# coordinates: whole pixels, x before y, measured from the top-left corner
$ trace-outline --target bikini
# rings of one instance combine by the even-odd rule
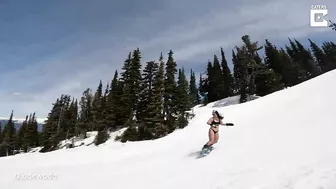
[[[215,125],[218,126],[220,123],[220,121],[217,121],[213,120],[211,124],[211,129],[215,134],[219,131],[218,130],[216,131],[212,128],[214,124]]]

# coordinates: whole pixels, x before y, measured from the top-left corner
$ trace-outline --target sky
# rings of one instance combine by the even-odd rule
[[[173,50],[175,59],[179,67],[184,67],[188,75],[190,68],[194,70],[197,76],[205,70],[208,60],[212,60],[214,54],[220,55],[220,46],[225,50],[227,61],[231,61],[231,51],[236,45],[240,45],[242,36],[248,33],[253,41],[258,41],[262,45],[267,38],[276,45],[283,45],[288,43],[288,38],[295,38],[307,44],[308,37],[319,44],[324,40],[335,40],[335,32],[328,28],[313,28],[309,26],[309,12],[312,4],[324,4],[328,6],[329,13],[327,19],[336,20],[336,1],[330,0],[298,0],[294,1],[286,0],[239,0],[231,1],[213,0],[209,1],[191,0],[149,0],[143,1],[111,0],[47,0],[0,0],[0,117],[8,117],[13,109],[15,118],[21,118],[35,111],[39,119],[47,116],[57,98],[66,93],[78,99],[86,88],[91,88],[95,91],[101,79],[105,85],[112,80],[115,70],[119,72],[129,52],[139,48],[142,53],[142,63],[152,60],[157,60],[162,52],[166,61],[168,50]]]

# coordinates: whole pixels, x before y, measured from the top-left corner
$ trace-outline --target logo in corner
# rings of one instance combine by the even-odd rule
[[[328,22],[326,18],[327,14],[328,14],[328,10],[326,5],[313,5],[311,6],[310,15],[310,26],[313,27],[328,27]]]

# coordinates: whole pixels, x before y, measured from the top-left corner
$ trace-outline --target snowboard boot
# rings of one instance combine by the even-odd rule
[[[209,148],[210,147],[206,144],[205,144],[202,149],[203,150],[205,150]]]
[[[210,152],[213,148],[212,145],[209,145],[205,144],[202,149],[202,151],[206,153]]]

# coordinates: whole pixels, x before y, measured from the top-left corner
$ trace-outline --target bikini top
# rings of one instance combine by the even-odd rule
[[[217,121],[213,120],[211,124],[212,125],[219,125],[220,123],[220,121]]]

